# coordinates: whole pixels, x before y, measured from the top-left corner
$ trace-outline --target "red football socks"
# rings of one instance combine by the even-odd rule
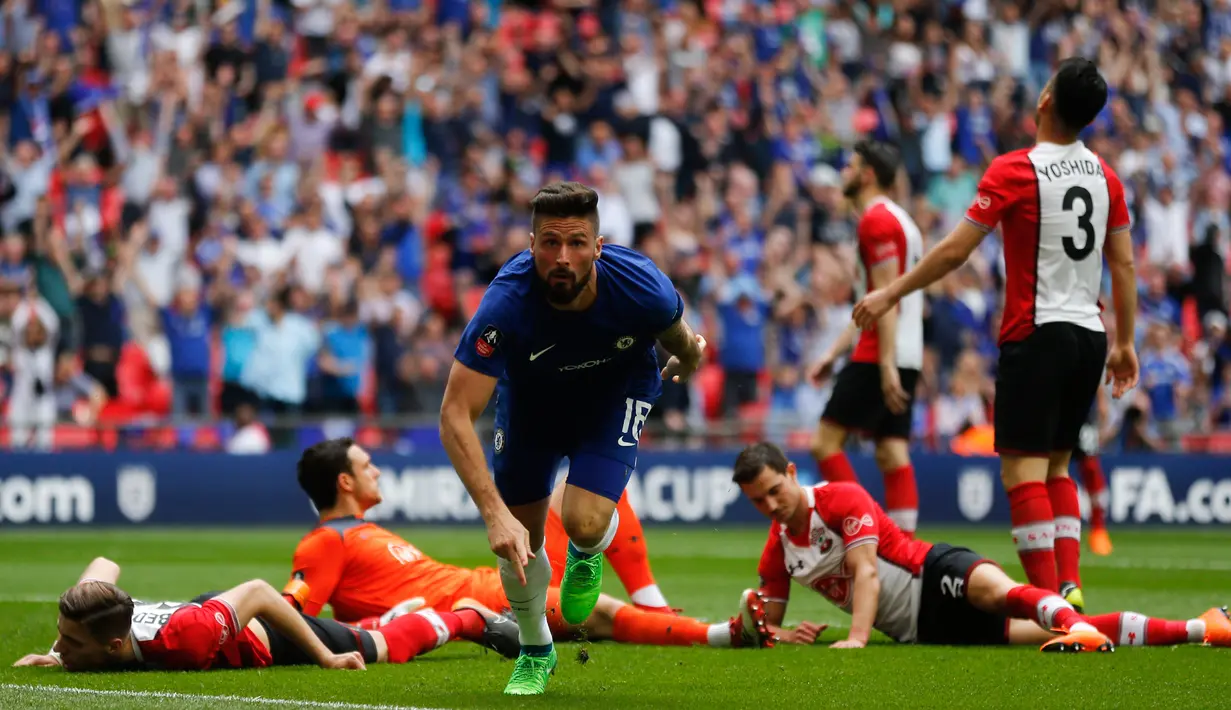
[[[1011,617],[1032,620],[1047,629],[1061,629],[1068,630],[1074,624],[1084,621],[1083,617],[1075,611],[1071,605],[1054,592],[1029,585],[1022,585],[1009,590],[1006,596],[1006,614]]]
[[[405,615],[393,620],[378,631],[386,639],[389,663],[405,663],[413,658],[443,645],[453,638],[463,637],[463,630],[473,631],[476,617],[482,625],[482,619],[477,612],[466,610],[459,613],[447,612],[438,612],[428,609]]]
[[[913,537],[917,525],[918,509],[918,493],[913,466],[908,464],[884,473],[886,512],[902,531]]]
[[[824,479],[829,482],[838,482],[842,481],[857,482],[857,477],[847,457],[844,452],[840,451],[823,459],[818,459],[818,468]]]
[[[1048,479],[1047,488],[1055,523],[1054,553],[1057,567],[1058,583],[1071,582],[1080,586],[1079,566],[1080,554],[1081,526],[1079,498],[1076,483],[1068,476]]]
[[[1078,469],[1089,498],[1091,507],[1091,528],[1098,529],[1106,527],[1107,508],[1109,503],[1109,498],[1105,476],[1099,459],[1094,456],[1084,456],[1078,463]]]
[[[1151,618],[1134,612],[1119,612],[1089,617],[1085,620],[1119,645],[1172,645],[1202,642],[1206,625],[1200,620],[1177,621]]]
[[[1047,590],[1058,591],[1056,560],[1054,548],[1055,525],[1047,487],[1044,483],[1032,481],[1018,485],[1008,491],[1013,539],[1030,584]]]

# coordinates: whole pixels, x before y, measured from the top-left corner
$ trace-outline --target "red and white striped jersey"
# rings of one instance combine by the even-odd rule
[[[871,269],[880,264],[896,260],[899,276],[922,259],[923,243],[921,232],[909,214],[893,201],[879,195],[866,206],[857,228],[858,240],[860,282],[865,293],[872,290]],[[895,345],[897,366],[901,368],[921,369],[923,357],[923,318],[924,296],[920,290],[903,297],[899,303]],[[874,325],[860,333],[852,358],[852,362],[879,363],[879,339],[877,327]]]
[[[1005,303],[1000,343],[1024,340],[1039,325],[1054,322],[1069,322],[1094,331],[1104,331],[1099,300],[1102,272],[1102,253],[1106,235],[1129,229],[1130,221],[1123,187],[1118,177],[1103,159],[1079,141],[1066,145],[1044,143],[995,158],[979,183],[978,193],[965,218],[987,231],[1001,225],[1006,271]]]
[[[772,601],[786,602],[792,579],[816,591],[847,613],[852,611],[854,574],[846,567],[846,551],[861,545],[876,545],[880,591],[874,627],[897,641],[912,642],[916,636],[923,562],[933,545],[906,536],[861,486],[847,482],[822,483],[805,491],[811,512],[809,529],[797,537],[791,535],[785,524],[773,522],[759,565],[762,592]]]

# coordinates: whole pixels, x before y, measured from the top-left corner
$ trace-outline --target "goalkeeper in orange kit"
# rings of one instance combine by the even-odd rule
[[[463,600],[472,600],[497,611],[510,609],[496,568],[483,567],[469,569],[438,562],[394,533],[361,518],[366,511],[381,502],[378,469],[367,452],[348,438],[328,440],[305,450],[298,464],[298,482],[320,513],[320,524],[301,540],[294,554],[292,576],[283,594],[306,614],[315,615],[329,603],[337,620],[372,630],[420,607],[449,611]],[[763,646],[771,644],[761,604],[753,595],[741,599],[740,613],[725,622],[713,624],[675,615],[667,606],[651,575],[641,525],[625,498],[621,499],[618,535],[605,553],[636,603],[631,605],[603,594],[590,617],[580,626],[567,626],[559,610],[559,578],[553,579],[548,598],[548,620],[554,637],[567,640],[576,637],[655,645]],[[550,557],[563,559],[568,539],[554,510],[548,522],[546,549]]]

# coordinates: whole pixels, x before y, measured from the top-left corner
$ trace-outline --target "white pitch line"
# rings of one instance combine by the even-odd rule
[[[130,698],[141,698],[190,701],[214,701],[226,703],[304,708],[316,708],[332,710],[431,710],[433,709],[405,706],[367,704],[340,702],[298,700],[250,696],[194,694],[186,693],[154,691],[105,690],[34,684],[22,684],[2,683],[0,690],[26,691],[24,692]]]

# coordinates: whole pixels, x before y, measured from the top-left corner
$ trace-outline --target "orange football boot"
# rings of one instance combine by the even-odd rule
[[[1050,640],[1041,646],[1040,650],[1044,652],[1074,653],[1089,652],[1113,652],[1115,647],[1111,640],[1107,636],[1096,630],[1070,631],[1057,630],[1061,635]]]
[[[1089,532],[1088,542],[1090,550],[1093,554],[1100,556],[1107,556],[1112,553],[1113,547],[1108,532],[1106,528],[1094,528]]]
[[[1199,617],[1205,624],[1206,628],[1204,638],[1204,644],[1211,646],[1231,647],[1231,619],[1228,615],[1228,607],[1212,608]]]

